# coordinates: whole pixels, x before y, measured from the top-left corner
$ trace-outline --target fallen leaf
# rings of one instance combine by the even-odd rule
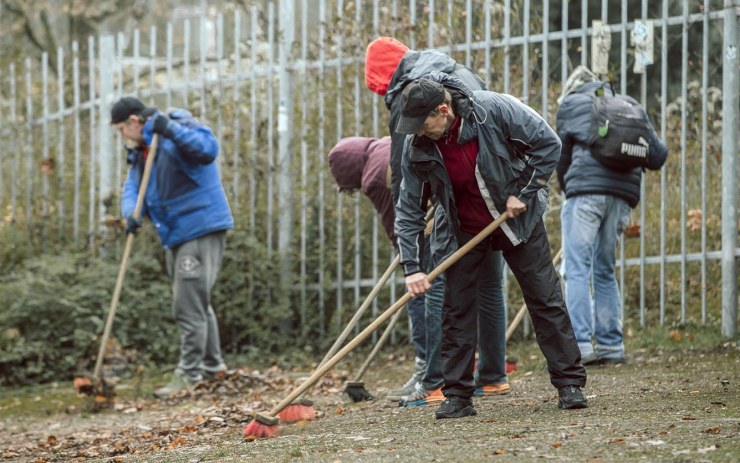
[[[554,441],[556,442],[552,442],[551,445],[554,448],[561,448],[563,446],[562,442],[558,441]]]
[[[721,432],[721,428],[718,426],[716,427],[710,428],[703,431],[704,433],[713,434],[718,434]]]
[[[493,452],[496,455],[504,455],[505,453],[506,452],[502,449],[498,449]]]
[[[49,446],[53,446],[57,445],[57,438],[53,435],[49,435],[47,438],[47,443]]]
[[[681,335],[680,331],[676,330],[673,330],[671,333],[671,337],[673,341],[677,343],[681,342]]]

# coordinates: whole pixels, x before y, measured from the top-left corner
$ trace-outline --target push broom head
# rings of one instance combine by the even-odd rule
[[[364,382],[355,381],[357,382],[347,382],[345,385],[345,392],[350,398],[354,402],[358,402],[372,400],[375,398],[370,392],[366,390],[364,386]]]
[[[244,427],[243,434],[246,439],[262,438],[268,438],[277,435],[279,431],[279,419],[268,414],[267,413],[259,412],[251,422]]]
[[[315,419],[316,413],[313,407],[313,403],[311,400],[302,398],[285,407],[285,409],[278,413],[279,419],[284,422],[290,423],[302,421],[310,421]]]

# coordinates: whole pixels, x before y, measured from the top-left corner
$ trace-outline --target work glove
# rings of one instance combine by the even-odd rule
[[[137,219],[132,215],[127,216],[125,220],[126,224],[124,229],[126,234],[136,234],[141,227],[142,223],[141,219]]]
[[[159,134],[164,134],[165,130],[166,130],[169,119],[165,114],[159,113],[154,119],[152,127],[152,132]]]
[[[154,133],[160,134],[164,134],[168,125],[169,119],[165,114],[157,113],[157,115],[149,118],[145,123],[142,130],[142,139],[147,146],[151,145]]]

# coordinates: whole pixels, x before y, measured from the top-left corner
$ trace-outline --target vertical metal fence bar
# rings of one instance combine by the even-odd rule
[[[395,36],[395,35],[397,31],[397,25],[399,20],[398,13],[398,0],[393,0],[391,4],[391,14],[392,18],[391,25],[391,35]]]
[[[73,41],[72,46],[73,70],[73,106],[74,110],[73,114],[74,128],[74,174],[73,197],[73,236],[75,244],[79,242],[80,224],[80,200],[81,194],[80,190],[81,164],[81,135],[80,106],[80,91],[79,50],[78,41]]]
[[[581,0],[581,64],[588,66],[588,57],[587,53],[588,45],[588,0]]]
[[[525,104],[529,105],[529,86],[530,82],[529,75],[529,54],[530,32],[530,11],[531,5],[530,0],[524,0],[523,25],[522,23],[523,30],[522,35],[523,35],[522,56],[522,82],[521,99]]]
[[[511,93],[510,84],[510,70],[511,42],[511,22],[510,15],[505,13],[504,16],[504,51],[503,88],[504,93]],[[504,11],[507,12],[511,11],[511,0],[504,0]]]
[[[722,89],[724,102],[723,106],[722,165],[722,315],[722,335],[728,339],[737,335],[738,290],[737,279],[738,271],[736,255],[738,224],[737,182],[738,172],[737,152],[738,148],[738,112],[740,72],[738,68],[738,24],[740,9],[740,0],[724,0],[723,31],[723,55]]]
[[[336,4],[335,21],[337,25],[336,29],[338,32],[336,38],[337,61],[336,76],[337,80],[336,85],[336,129],[335,142],[339,141],[343,132],[343,120],[341,96],[343,88],[343,68],[342,64],[343,58],[344,37],[343,33],[344,27],[344,23],[342,14],[343,10],[343,0],[338,0]],[[336,329],[340,332],[342,322],[344,318],[343,301],[343,290],[344,280],[343,269],[344,265],[343,242],[343,195],[337,191],[335,194],[337,198],[336,249],[337,254],[336,271],[336,277],[337,287],[336,300],[337,322]]]
[[[435,30],[434,26],[435,22],[435,4],[434,0],[429,0],[428,19],[428,28],[427,48],[435,48],[435,39],[434,41]],[[374,15],[373,19],[375,34],[377,36],[377,2],[373,2],[374,8]]]
[[[95,41],[93,37],[88,37],[88,86],[90,106],[89,111],[89,147],[88,170],[89,174],[88,183],[88,234],[87,238],[89,247],[94,254],[95,250],[95,244],[96,230],[94,216],[96,208],[95,193],[95,186],[97,155],[95,135],[95,106],[93,103],[96,97],[95,84]]]
[[[57,178],[57,187],[58,191],[57,196],[56,207],[58,212],[57,216],[58,238],[59,241],[66,241],[65,225],[66,200],[65,196],[66,190],[65,186],[66,166],[65,146],[66,142],[65,117],[64,115],[65,105],[64,94],[65,96],[65,84],[64,53],[62,47],[57,47],[57,108],[59,115],[58,131],[57,150],[57,155],[59,168]]]
[[[149,57],[149,96],[148,101],[150,106],[155,106],[155,101],[154,99],[156,91],[156,70],[157,52],[156,48],[157,36],[157,29],[155,25],[150,28]]]
[[[408,27],[409,33],[409,47],[412,49],[416,49],[415,38],[416,10],[416,4],[415,0],[409,0],[409,23]],[[337,12],[341,17],[341,10]],[[343,0],[339,0],[338,4],[339,3],[343,3]]]
[[[308,107],[307,103],[308,97],[307,83],[309,78],[307,70],[308,52],[308,0],[302,0],[301,7],[301,61],[302,65],[301,74],[301,128],[300,135],[301,179],[300,184],[301,188],[300,237],[300,310],[301,334],[304,338],[308,334],[307,303],[307,269],[306,265],[307,257],[307,240],[308,180],[308,148],[307,141],[308,131],[307,127],[308,123],[307,116]],[[323,151],[318,156],[324,156]]]
[[[701,106],[702,120],[701,143],[701,236],[701,318],[702,325],[706,323],[707,315],[707,236],[706,222],[707,212],[707,187],[706,183],[707,179],[707,155],[708,133],[708,104],[707,100],[708,96],[709,52],[709,17],[710,7],[709,0],[705,0],[704,3],[702,27],[702,65],[701,70],[702,74],[701,81],[702,107]]]
[[[448,49],[449,54],[452,54],[454,41],[454,31],[452,19],[453,17],[453,0],[448,0],[447,5],[447,22],[448,30],[447,28],[448,45]]]
[[[360,208],[362,191],[356,191],[354,200],[355,238],[354,275],[355,279],[354,292],[354,307],[359,307],[361,294],[361,253],[362,249],[361,230],[361,213]],[[361,136],[361,108],[360,77],[362,69],[360,60],[355,60],[354,93],[354,103],[355,135]],[[354,45],[355,56],[360,56],[361,51],[359,43],[359,37],[361,37],[361,21],[362,1],[358,0],[355,4],[355,47]],[[356,327],[355,332],[359,334],[359,323]],[[373,228],[372,233],[376,232]]]
[[[688,99],[687,93],[688,77],[688,30],[689,26],[688,22],[689,8],[688,0],[683,0],[683,16],[681,40],[682,45],[681,52],[681,105],[682,109],[681,114],[681,153],[680,157],[681,163],[680,179],[681,191],[681,206],[680,217],[681,239],[681,321],[683,324],[686,320],[686,255],[687,251],[686,232],[686,166],[687,116],[686,118]]]
[[[568,8],[569,2],[566,0],[561,0],[561,29],[562,33],[561,42],[561,87],[564,87],[566,81],[569,74],[570,63],[567,34],[568,30]]]
[[[172,105],[173,67],[173,24],[169,21],[166,26],[166,80],[167,84],[166,95],[166,108],[169,109]]]
[[[620,88],[619,92],[623,94],[627,94],[627,83],[626,38],[626,4],[627,0],[621,0],[620,45]],[[625,312],[626,275],[626,268],[625,237],[623,233],[618,241],[619,243],[621,267],[620,268],[620,278],[619,282],[620,292],[620,304],[622,308],[622,320]],[[608,22],[608,0],[602,0],[602,20],[606,25]]]
[[[465,18],[465,36],[466,40],[465,55],[465,65],[470,68],[472,67],[471,61],[472,55],[471,51],[472,35],[472,7],[471,0],[466,0],[465,9],[466,13]]]
[[[250,236],[256,237],[256,218],[257,196],[256,174],[257,166],[257,155],[256,151],[257,127],[258,106],[257,101],[257,81],[256,77],[257,59],[257,36],[258,22],[257,24],[258,12],[257,8],[254,4],[251,9],[250,16],[251,49],[250,64],[251,71],[249,75],[250,87],[250,137],[248,146],[250,155],[249,184],[249,220],[248,225]]]
[[[121,202],[123,180],[123,172],[122,163],[124,158],[122,154],[121,134],[117,130],[115,133],[115,144],[113,150],[114,155],[115,181],[115,195],[116,199],[113,210],[120,216],[122,212],[120,208]],[[116,65],[117,75],[117,85],[116,94],[119,98],[123,92],[123,81],[124,77],[123,70],[123,60],[125,44],[125,37],[123,33],[119,33],[117,39],[117,55],[118,57]]]
[[[15,63],[11,63],[9,67],[10,120],[12,125],[11,144],[13,155],[12,164],[11,195],[11,214],[14,224],[17,218],[19,179],[19,173],[20,155],[18,147],[18,125],[17,102],[17,80]]]
[[[319,36],[318,41],[319,45],[318,90],[318,111],[319,115],[318,132],[319,174],[318,197],[319,241],[318,248],[318,279],[319,331],[319,336],[324,337],[326,330],[325,272],[326,260],[326,231],[325,216],[326,212],[325,203],[325,170],[324,166],[325,140],[325,82],[326,42],[326,28],[327,24],[326,11],[326,0],[320,0],[319,7]]]
[[[140,30],[135,28],[133,38],[133,82],[134,94],[138,95],[138,91],[140,86],[139,80],[140,66]]]
[[[216,117],[216,135],[218,140],[223,140],[224,131],[223,128],[223,103],[225,95],[224,84],[223,61],[224,39],[224,21],[223,14],[219,13],[217,16],[216,33],[216,69],[217,97],[215,103],[217,116]],[[219,170],[223,176],[224,155],[216,157]]]
[[[491,0],[486,0],[485,7],[485,23],[484,38],[485,42],[484,57],[484,64],[486,72],[484,78],[486,88],[490,89],[491,81],[491,49],[490,51],[491,43]]]
[[[378,280],[379,251],[378,234],[378,214],[374,214],[373,225],[373,239],[372,243],[373,247],[372,260],[372,278],[374,282]],[[379,112],[378,105],[383,103],[383,99],[377,96],[371,96],[372,100],[372,123],[373,137],[379,137]],[[373,39],[379,36],[379,9],[378,2],[372,2],[373,7],[372,14]],[[433,9],[434,2],[431,0],[429,13],[430,17],[428,27],[428,46],[433,47],[433,19],[434,14]],[[371,315],[374,320],[377,317],[378,309],[378,298],[374,298],[371,307]],[[376,344],[378,336],[376,331],[371,336],[371,342]]]
[[[205,120],[206,110],[206,72],[207,66],[206,45],[206,30],[207,18],[204,12],[200,19],[199,38],[199,66],[200,88],[200,118]]]
[[[550,7],[549,0],[543,0],[543,22],[542,61],[542,108],[541,113],[544,119],[549,121],[548,106],[549,73],[549,20],[550,16],[549,9]]]
[[[241,154],[240,143],[241,139],[240,134],[240,123],[241,103],[240,80],[241,64],[240,37],[241,25],[240,10],[234,10],[234,35],[233,39],[234,59],[234,68],[232,72],[233,81],[232,86],[232,99],[233,105],[232,114],[233,150],[232,181],[232,208],[235,215],[238,215],[240,206],[240,187],[239,183],[240,177],[240,160]]]
[[[26,110],[25,131],[25,145],[24,149],[26,164],[26,183],[25,220],[30,232],[34,223],[33,202],[34,187],[33,162],[33,142],[32,123],[33,119],[32,92],[31,65],[31,59],[27,57],[25,61],[25,106]]]
[[[660,175],[660,258],[660,284],[659,319],[661,327],[665,322],[666,274],[666,210],[667,170],[665,165],[661,168]],[[667,61],[668,13],[668,5],[670,0],[663,0],[662,9],[661,52],[661,138],[664,143],[666,141],[667,123],[667,115],[666,117],[668,95],[667,80],[668,68]]]
[[[188,108],[189,106],[190,76],[190,52],[191,30],[191,24],[189,19],[185,19],[183,26],[183,78],[184,82],[183,87],[183,107]]]
[[[49,114],[49,81],[48,77],[49,59],[48,52],[42,53],[41,68],[42,94],[42,120],[41,124],[42,132],[42,149],[41,164],[42,166],[49,161],[49,128],[48,124]],[[41,241],[41,246],[42,252],[46,252],[47,232],[47,226],[49,215],[49,173],[40,167],[41,177]]]
[[[273,115],[274,99],[274,81],[275,77],[274,73],[275,61],[274,57],[275,37],[275,29],[274,24],[275,18],[274,5],[271,1],[268,5],[268,57],[267,64],[268,68],[267,89],[267,111],[268,123],[267,128],[268,150],[268,167],[267,190],[267,252],[268,258],[272,258],[273,246],[274,199],[274,179],[275,173],[274,154],[274,119]]]

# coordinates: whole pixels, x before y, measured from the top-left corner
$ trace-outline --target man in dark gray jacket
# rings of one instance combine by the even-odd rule
[[[552,260],[542,217],[547,201],[548,181],[558,161],[561,144],[557,136],[538,114],[511,96],[488,91],[469,91],[453,77],[438,72],[408,84],[401,95],[401,115],[396,131],[407,134],[401,164],[403,178],[396,210],[395,228],[408,291],[415,295],[423,293],[431,286],[418,262],[418,234],[424,224],[424,210],[419,206],[424,185],[429,183],[433,195],[441,206],[436,209],[432,244],[433,260],[438,264],[481,231],[502,213],[511,217],[495,232],[462,257],[446,271],[442,350],[446,399],[436,412],[436,418],[453,418],[477,414],[470,399],[474,388],[471,368],[476,337],[476,281],[481,275],[481,262],[495,250],[500,250],[519,283],[533,321],[539,345],[547,360],[551,382],[559,391],[559,408],[587,408],[587,401],[582,392],[586,377]]]
[[[380,37],[368,45],[365,61],[365,79],[367,87],[373,92],[382,96],[390,113],[389,126],[392,141],[390,158],[391,170],[391,188],[394,204],[398,201],[401,178],[401,159],[405,134],[396,133],[395,129],[401,113],[401,93],[404,87],[415,79],[434,71],[455,76],[461,84],[472,90],[485,89],[485,84],[479,76],[444,53],[434,50],[417,51],[409,49],[406,45],[391,37]],[[503,259],[499,251],[488,255],[484,265],[486,270],[478,281],[478,313],[480,330],[479,358],[474,396],[489,396],[507,394],[510,390],[505,359],[506,312],[503,291]],[[441,390],[443,379],[440,352],[440,343],[442,316],[443,277],[439,277],[426,296],[426,312],[424,316],[427,365],[415,389],[401,400],[401,406],[437,405],[441,400]],[[426,271],[431,270],[431,259],[427,257],[430,238],[426,236],[421,258]],[[409,313],[414,312],[415,298],[409,304]],[[428,193],[423,197],[426,205]]]
[[[622,328],[622,309],[615,269],[617,237],[624,231],[630,212],[639,202],[642,172],[640,167],[624,171],[613,170],[603,165],[592,155],[589,145],[589,133],[592,123],[592,99],[598,88],[612,95],[611,87],[601,82],[586,66],[579,66],[571,74],[566,82],[557,115],[557,132],[563,144],[562,153],[557,168],[557,175],[560,186],[566,197],[561,213],[564,242],[565,282],[567,305],[584,365],[611,363],[623,363],[625,356]],[[649,148],[647,154],[648,169],[656,170],[662,168],[667,156],[667,148],[659,139],[650,122],[645,120],[650,130]],[[630,99],[631,103],[637,105],[636,101]]]

